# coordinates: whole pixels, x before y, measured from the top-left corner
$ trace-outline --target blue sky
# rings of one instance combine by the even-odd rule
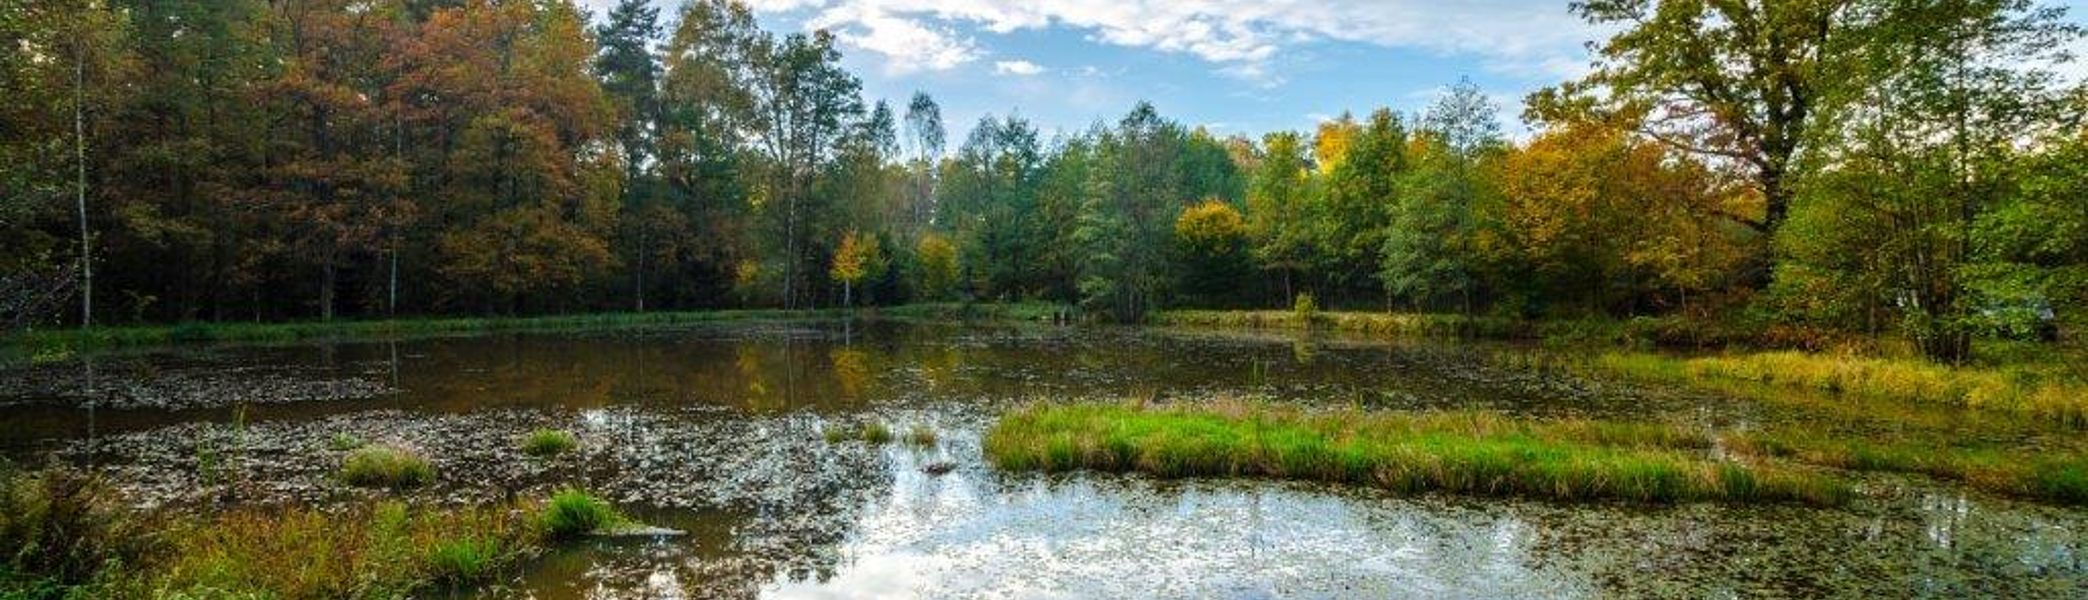
[[[1590,58],[1582,43],[1602,36],[1567,12],[1567,0],[748,0],[771,31],[834,30],[843,42],[844,62],[863,79],[865,95],[901,106],[915,90],[927,91],[941,103],[954,147],[982,115],[1018,113],[1048,132],[1081,129],[1098,120],[1113,121],[1140,99],[1151,100],[1167,117],[1225,134],[1310,129],[1314,123],[1349,110],[1361,114],[1382,106],[1409,113],[1421,109],[1445,87],[1467,77],[1499,102],[1508,132],[1519,132],[1520,100],[1526,93],[1584,72]],[[2071,22],[2088,23],[2088,0],[2064,0]],[[658,0],[664,19],[671,19],[681,0]],[[615,0],[584,0],[598,14]],[[2068,70],[2088,74],[2081,62]]]

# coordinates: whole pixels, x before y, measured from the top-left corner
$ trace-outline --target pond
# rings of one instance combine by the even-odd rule
[[[1259,480],[1161,480],[1133,475],[1004,473],[982,460],[979,439],[998,412],[1026,402],[1134,398],[1176,402],[1238,397],[1330,407],[1491,409],[1536,418],[1583,417],[1649,420],[1726,428],[1800,417],[1732,398],[1582,378],[1529,357],[1539,350],[1472,343],[1430,343],[1129,328],[768,322],[587,333],[547,333],[258,347],[211,347],[96,357],[0,372],[0,450],[16,461],[62,460],[102,470],[138,504],[337,502],[379,493],[344,488],[329,477],[345,452],[329,441],[343,435],[417,448],[435,461],[439,483],[407,494],[419,501],[461,503],[537,495],[568,484],[588,487],[646,522],[688,532],[688,536],[594,541],[533,560],[522,573],[472,598],[857,597],[1709,597],[1822,596],[2078,598],[2088,594],[2088,511],[2007,500],[1916,477],[1863,476],[1859,501],[1833,510],[1781,505],[1574,503],[1387,493],[1369,489]],[[936,433],[933,446],[825,441],[822,431],[875,422]],[[575,431],[579,451],[552,460],[524,457],[515,440],[539,426]]]

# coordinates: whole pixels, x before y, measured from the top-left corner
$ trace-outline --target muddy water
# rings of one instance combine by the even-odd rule
[[[684,537],[600,541],[544,556],[495,589],[463,595],[500,598],[845,597],[1909,597],[2088,597],[2088,512],[2008,501],[1914,478],[1866,478],[1861,501],[1842,509],[1697,505],[1666,507],[1489,500],[1274,482],[997,473],[981,461],[978,438],[998,410],[1026,401],[1068,398],[1256,396],[1287,402],[1381,408],[1478,407],[1526,415],[1649,419],[1725,428],[1790,417],[1744,402],[1611,384],[1515,366],[1514,349],[1166,331],[836,323],[723,325],[633,332],[507,336],[207,350],[111,357],[0,372],[0,448],[16,461],[62,460],[101,468],[140,504],[183,506],[228,502],[335,502],[373,494],[332,483],[339,435],[415,447],[435,460],[441,482],[409,495],[427,502],[477,502],[582,484],[620,503],[644,521],[690,532]],[[875,421],[938,432],[934,448],[824,442],[821,431]],[[521,433],[548,425],[578,432],[583,448],[561,459],[527,459],[515,447]],[[939,462],[955,466],[944,475],[924,471]]]

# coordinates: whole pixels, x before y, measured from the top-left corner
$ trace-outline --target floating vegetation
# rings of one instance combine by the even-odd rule
[[[560,455],[574,450],[578,445],[578,438],[572,433],[568,431],[544,428],[531,430],[522,440],[521,449],[524,454],[540,458]]]
[[[1700,450],[1709,441],[1702,436],[1659,425],[1584,421],[1526,421],[1477,412],[1415,413],[1309,412],[1233,402],[1217,406],[1160,408],[1109,404],[1035,405],[1009,412],[986,434],[985,455],[1003,469],[1058,471],[1080,469],[1141,472],[1164,477],[1211,476],[1259,476],[1365,484],[1401,491],[1442,491],[1566,499],[1617,499],[1650,502],[1715,501],[1789,501],[1834,505],[1849,498],[1849,486],[1830,476],[1774,466],[1711,460]]]
[[[434,482],[435,473],[432,465],[428,460],[408,450],[394,446],[370,445],[351,452],[343,461],[339,476],[342,481],[354,486],[400,489],[417,487]]]

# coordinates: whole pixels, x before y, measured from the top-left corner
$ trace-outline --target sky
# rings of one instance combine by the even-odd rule
[[[764,26],[775,33],[829,29],[841,40],[845,65],[862,78],[867,100],[888,100],[899,112],[915,90],[926,91],[940,103],[953,148],[982,116],[1017,114],[1048,132],[1069,132],[1122,117],[1138,100],[1151,100],[1164,116],[1223,135],[1302,130],[1346,111],[1361,115],[1380,107],[1415,113],[1462,78],[1468,78],[1499,104],[1506,131],[1520,136],[1521,99],[1532,91],[1586,73],[1591,57],[1585,45],[1603,34],[1569,14],[1566,0],[746,0]],[[2072,23],[2088,24],[2088,0],[2060,0]],[[669,22],[682,0],[655,0]],[[615,0],[583,0],[599,18]],[[2076,77],[2088,76],[2088,61],[2067,67]],[[2086,40],[2076,53],[2088,56]]]

